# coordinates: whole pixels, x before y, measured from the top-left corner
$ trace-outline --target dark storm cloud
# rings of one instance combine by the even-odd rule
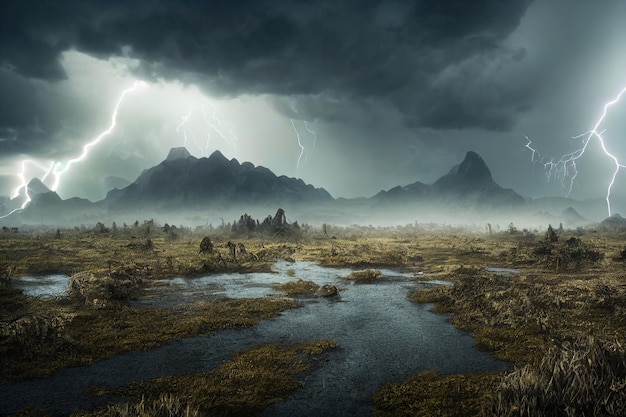
[[[65,76],[59,61],[60,53],[71,48],[102,58],[122,54],[123,49],[142,61],[140,71],[144,77],[162,77],[198,83],[213,95],[270,94],[286,96],[311,96],[322,103],[316,107],[304,104],[297,110],[311,117],[325,117],[324,103],[336,102],[357,103],[372,99],[384,101],[398,109],[412,126],[443,128],[481,127],[504,130],[512,125],[517,111],[527,105],[532,91],[519,83],[511,86],[499,75],[503,67],[513,66],[524,57],[523,50],[510,50],[502,42],[517,26],[530,0],[483,0],[469,1],[447,0],[386,1],[338,0],[317,2],[276,0],[252,1],[112,1],[88,2],[75,0],[59,2],[2,1],[0,13],[0,61],[5,68],[27,78],[55,81]],[[18,116],[4,113],[0,117],[0,127],[18,129],[33,125],[31,120],[20,120]],[[3,75],[0,84],[12,82]],[[340,108],[334,117],[342,117]]]

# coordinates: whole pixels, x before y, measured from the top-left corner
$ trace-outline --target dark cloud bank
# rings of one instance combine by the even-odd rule
[[[275,0],[225,1],[0,1],[0,158],[24,154],[54,159],[79,146],[66,134],[69,118],[100,127],[109,110],[74,100],[62,85],[67,82],[63,58],[66,51],[76,51],[103,60],[126,56],[139,63],[132,69],[139,78],[197,84],[210,97],[261,96],[287,118],[319,122],[320,134],[316,160],[296,173],[292,159],[272,165],[267,157],[253,163],[266,163],[277,172],[296,176],[330,189],[336,195],[374,194],[381,189],[417,181],[433,181],[471,149],[484,156],[499,183],[530,196],[561,193],[559,185],[547,187],[541,169],[531,165],[524,135],[531,137],[543,156],[550,157],[573,151],[570,137],[589,129],[602,105],[624,84],[626,3],[616,1],[566,0],[479,0],[297,1]],[[575,191],[581,198],[602,196],[598,173],[607,162],[597,155],[587,163],[589,176],[582,171]],[[249,138],[279,144],[276,138]]]
[[[138,72],[144,77],[162,77],[197,83],[213,95],[264,94],[291,97],[289,104],[277,102],[277,106],[288,115],[297,111],[301,118],[339,118],[351,116],[345,108],[330,103],[365,103],[374,100],[396,108],[409,126],[439,128],[475,127],[500,130],[510,128],[518,111],[527,107],[533,91],[521,81],[511,83],[501,75],[503,67],[512,66],[524,59],[525,49],[508,47],[503,41],[518,25],[530,2],[525,0],[488,0],[465,2],[453,0],[423,1],[278,1],[124,1],[2,2],[0,17],[0,43],[2,70],[0,82],[2,112],[0,126],[8,136],[17,130],[26,141],[18,144],[6,139],[0,143],[1,152],[29,151],[28,138],[37,138],[36,122],[23,110],[34,103],[22,104],[22,100],[35,100],[31,79],[55,82],[66,77],[59,60],[61,52],[73,49],[102,58],[125,54],[142,60]],[[37,120],[42,130],[54,129],[52,120]]]

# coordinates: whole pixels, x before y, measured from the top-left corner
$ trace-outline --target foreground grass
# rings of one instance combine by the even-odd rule
[[[434,371],[426,371],[398,383],[387,384],[374,395],[373,399],[376,406],[375,415],[379,417],[433,417],[456,416],[475,416],[479,415],[484,404],[497,383],[498,374],[485,374],[453,375],[443,376]]]
[[[265,345],[237,353],[234,359],[213,370],[196,374],[168,376],[152,380],[135,383],[128,387],[117,389],[108,393],[125,397],[126,402],[93,412],[74,412],[73,417],[154,416],[154,411],[141,413],[136,411],[147,408],[136,404],[160,404],[167,403],[176,404],[176,414],[170,412],[163,415],[172,416],[210,415],[215,416],[253,416],[275,403],[281,401],[290,393],[301,386],[298,375],[312,368],[317,362],[322,354],[338,346],[332,341],[314,341],[288,345]]]

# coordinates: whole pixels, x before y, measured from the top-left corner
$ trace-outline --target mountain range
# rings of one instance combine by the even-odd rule
[[[103,200],[94,202],[78,198],[62,199],[37,179],[32,179],[27,188],[31,201],[25,208],[0,221],[0,224],[30,223],[45,224],[69,224],[92,223],[103,220],[137,217],[142,219],[177,216],[193,223],[208,217],[222,218],[232,214],[237,217],[244,212],[266,214],[281,206],[301,219],[313,222],[364,222],[373,223],[371,219],[386,218],[397,221],[405,219],[437,221],[483,219],[498,216],[509,219],[524,215],[541,221],[562,222],[571,225],[583,224],[586,220],[572,206],[576,205],[575,200],[561,199],[541,201],[524,198],[513,190],[503,188],[494,181],[487,165],[477,152],[468,151],[463,160],[431,185],[418,182],[385,190],[369,198],[349,199],[335,199],[325,190],[306,183],[300,179],[278,176],[265,167],[226,158],[217,150],[207,158],[195,158],[184,148],[173,148],[162,163],[143,171],[135,181],[125,187],[111,189]],[[27,196],[23,195],[0,207],[0,217],[17,207]],[[552,212],[557,208],[560,214],[555,216],[541,210],[548,202]]]
[[[149,206],[167,210],[188,206],[217,207],[228,207],[233,205],[262,204],[286,204],[318,202],[328,202],[334,200],[326,190],[308,185],[299,179],[277,176],[268,169],[261,166],[256,167],[248,162],[240,163],[235,159],[228,160],[217,150],[207,158],[196,158],[190,155],[185,148],[173,148],[163,162],[145,171],[131,184],[125,188],[110,190],[105,199],[108,207],[114,210],[125,210]]]

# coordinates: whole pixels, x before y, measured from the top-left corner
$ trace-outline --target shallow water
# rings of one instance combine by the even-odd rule
[[[509,268],[493,267],[487,267],[486,270],[488,272],[492,272],[492,273],[505,275],[512,274],[518,274],[522,272],[518,269]]]
[[[509,364],[497,360],[488,354],[474,351],[472,338],[446,322],[447,317],[428,312],[429,306],[411,303],[406,297],[409,291],[417,285],[412,274],[383,270],[386,280],[372,284],[354,284],[341,279],[349,274],[350,270],[324,268],[312,263],[277,263],[274,274],[233,274],[191,279],[175,278],[161,283],[161,290],[152,292],[148,305],[173,304],[212,294],[231,296],[262,296],[276,293],[269,287],[274,283],[300,279],[311,280],[319,284],[333,284],[340,288],[340,297],[303,300],[303,307],[287,311],[277,318],[265,321],[252,328],[232,331],[219,331],[215,336],[184,339],[148,351],[118,355],[90,366],[64,370],[50,377],[13,384],[0,385],[0,413],[9,413],[30,403],[40,404],[57,414],[68,413],[78,408],[93,405],[92,399],[80,396],[88,385],[126,385],[133,381],[177,373],[198,372],[216,367],[230,358],[234,351],[272,342],[287,343],[319,339],[327,339],[337,341],[342,348],[328,354],[320,367],[301,377],[304,387],[296,391],[283,402],[270,407],[262,416],[368,416],[372,414],[370,396],[384,383],[392,382],[426,369],[434,369],[444,373],[478,372],[510,369]],[[175,289],[176,297],[166,289]]]
[[[11,279],[11,286],[22,289],[26,295],[42,297],[53,297],[66,295],[69,282],[69,276],[61,274],[56,274],[36,277],[28,276]]]

